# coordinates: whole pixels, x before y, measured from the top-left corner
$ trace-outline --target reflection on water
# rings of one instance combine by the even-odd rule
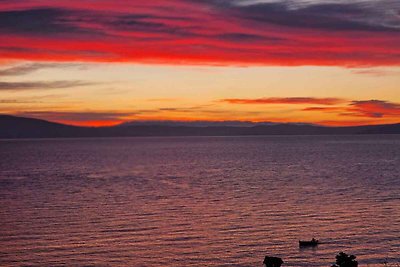
[[[150,138],[0,141],[0,265],[9,266],[31,265],[46,266],[68,265],[85,266],[260,266],[265,255],[279,256],[285,260],[285,266],[331,266],[338,251],[343,251],[357,255],[361,265],[378,266],[386,259],[390,262],[400,262],[400,136],[303,137],[244,137]],[[298,239],[319,238],[324,243],[313,249],[299,249]]]

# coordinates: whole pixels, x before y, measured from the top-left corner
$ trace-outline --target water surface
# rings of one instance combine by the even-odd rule
[[[357,255],[361,266],[380,266],[385,259],[393,263],[400,263],[400,136],[275,136],[271,137],[223,137],[76,139],[0,141],[0,266],[7,266],[214,266],[260,266],[265,255],[284,257],[285,266],[330,266],[338,252],[343,251]],[[315,249],[299,249],[298,240],[316,237],[325,242]]]

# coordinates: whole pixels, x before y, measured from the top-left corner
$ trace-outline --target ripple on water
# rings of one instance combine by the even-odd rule
[[[283,257],[287,266],[308,267],[328,266],[334,262],[334,256],[341,250],[357,255],[361,265],[378,266],[386,259],[393,263],[400,262],[400,178],[400,136],[296,137],[284,137],[168,138],[136,138],[114,139],[50,140],[1,143],[0,160],[0,265],[9,266],[163,266],[260,266],[265,254]],[[299,249],[297,240],[318,237],[324,243],[313,249]]]

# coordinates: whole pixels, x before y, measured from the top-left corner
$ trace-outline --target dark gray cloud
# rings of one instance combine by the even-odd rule
[[[242,1],[220,0],[208,0],[206,2],[222,11],[226,10],[239,18],[257,22],[294,28],[304,28],[319,29],[335,31],[400,31],[400,1],[394,0],[384,0],[378,1],[374,0],[344,1],[331,2],[321,1],[295,1],[291,0],[273,1]]]
[[[300,1],[288,0],[274,1],[212,0],[196,1],[192,2],[207,6],[211,10],[217,10],[215,14],[227,19],[239,19],[294,28],[308,28],[338,31],[400,31],[400,0],[366,0],[329,2],[325,1]],[[203,25],[198,21],[194,24],[195,19],[188,14],[164,16],[148,13],[117,13],[47,7],[33,9],[0,11],[0,32],[41,35],[80,34],[110,35],[104,31],[100,31],[99,28],[117,30],[160,33],[181,36],[196,36],[197,29],[201,29]],[[218,37],[242,41],[260,38],[260,36],[244,33],[223,33]],[[94,27],[88,26],[89,24],[98,26]]]
[[[73,25],[68,17],[70,16],[69,11],[59,8],[43,8],[39,9],[16,10],[6,11],[0,11],[0,32],[20,33],[27,34],[51,34],[64,33],[79,32],[80,28]]]
[[[107,19],[101,22],[105,27],[110,27],[118,30],[138,32],[149,33],[153,33],[164,34],[174,36],[188,37],[201,36],[194,32],[201,27],[199,26],[186,26],[185,23],[179,23],[179,27],[175,22],[189,22],[193,20],[189,18],[182,16],[183,17],[171,16],[172,17],[155,15],[144,13],[133,13],[135,14],[117,15],[111,16]]]
[[[134,3],[124,8],[112,1],[103,2],[111,9],[81,7],[65,2],[47,1],[25,5],[15,5],[14,10],[0,10],[0,34],[6,38],[4,44],[0,43],[0,53],[4,57],[22,59],[65,61],[71,60],[90,61],[164,62],[181,63],[238,64],[307,65],[338,65],[345,66],[398,65],[400,56],[398,49],[399,38],[396,34],[400,31],[400,0],[218,0],[172,0],[158,2]],[[35,36],[34,46],[27,40]],[[68,40],[65,44],[60,40]]]
[[[87,10],[82,10],[62,8],[48,7],[46,8],[36,8],[20,10],[14,10],[0,11],[0,32],[15,34],[46,36],[50,36],[60,38],[64,38],[73,36],[76,38],[82,37],[101,38],[107,35],[104,31],[97,28],[86,25],[90,23],[100,24],[103,20],[101,14]]]
[[[270,37],[254,34],[236,32],[234,33],[226,33],[215,35],[215,38],[218,39],[226,41],[237,42],[249,42],[260,41],[277,42],[282,41],[285,39],[274,37]]]
[[[106,30],[108,29],[113,31],[117,30],[137,32],[156,33],[160,33],[173,35],[190,36],[196,35],[192,31],[192,27],[178,26],[172,22],[182,21],[188,21],[191,19],[184,16],[180,17],[176,16],[162,16],[145,13],[130,13],[123,14],[123,11],[118,13],[83,10],[60,8],[52,8],[41,8],[18,10],[0,11],[0,32],[4,32],[16,34],[59,36],[67,34],[82,35],[104,36],[117,37]]]
[[[82,81],[52,81],[50,82],[0,82],[0,91],[6,91],[4,90],[11,91],[33,90],[40,89],[53,89],[70,88],[74,87],[90,85],[94,84],[94,83]]]

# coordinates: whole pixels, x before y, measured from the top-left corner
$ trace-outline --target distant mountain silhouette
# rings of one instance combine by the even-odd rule
[[[210,123],[211,126],[201,123],[206,126],[193,124],[189,125],[174,124],[170,125],[162,124],[156,124],[157,122],[137,124],[133,123],[110,127],[82,127],[66,125],[37,119],[18,117],[7,115],[0,115],[0,138],[46,138],[81,137],[118,137],[141,136],[232,136],[255,135],[328,135],[373,134],[400,134],[400,124],[346,127],[327,127],[308,124],[264,124],[252,126],[247,124],[244,126],[226,126],[223,121],[221,124],[215,123]]]
[[[167,120],[151,121],[143,121],[140,120],[136,121],[126,122],[118,125],[122,127],[131,126],[155,126],[153,125],[162,126],[177,126],[200,127],[213,127],[217,126],[238,127],[251,127],[259,125],[274,125],[278,123],[270,122],[262,122],[240,121],[177,121],[171,120],[165,121]]]

